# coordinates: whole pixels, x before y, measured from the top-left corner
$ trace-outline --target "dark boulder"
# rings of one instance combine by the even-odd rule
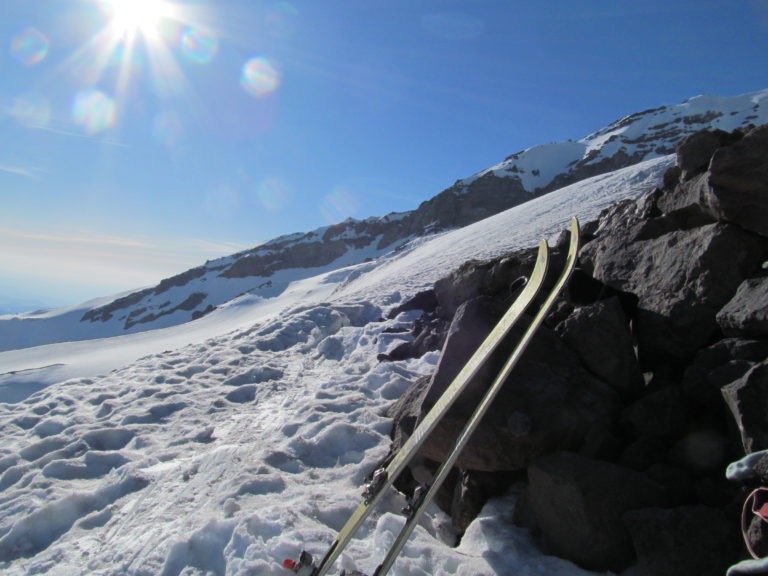
[[[618,396],[611,388],[584,369],[576,355],[565,346],[555,333],[545,327],[541,327],[510,377],[507,381],[457,462],[457,466],[463,469],[486,471],[504,471],[524,469],[533,458],[557,450],[579,450],[591,430],[597,425],[609,426],[616,419],[619,402]],[[422,447],[421,454],[434,461],[442,461],[476,406],[480,395],[492,381],[487,378],[473,385],[441,421]],[[521,336],[521,329],[514,329],[509,342],[516,342]],[[500,361],[504,361],[510,349],[502,347]],[[440,394],[430,391],[425,398],[437,398]],[[436,374],[433,381],[447,381]],[[430,404],[425,400],[424,410]],[[494,375],[499,371],[495,369],[490,372]]]
[[[632,438],[647,436],[670,438],[678,436],[682,433],[686,423],[687,406],[681,389],[677,387],[670,387],[653,392],[640,399],[623,410],[621,421],[623,426]]]
[[[422,411],[426,413],[435,404],[490,332],[498,320],[498,315],[494,313],[493,305],[490,299],[479,296],[460,305],[451,323],[439,361],[423,402]],[[487,385],[493,378],[499,366],[490,364],[483,367],[457,402],[462,404],[474,406],[478,403]]]
[[[707,170],[713,154],[719,148],[733,143],[742,137],[742,133],[732,133],[717,129],[697,132],[686,137],[676,146],[677,162],[681,172],[680,178],[684,181],[689,180],[694,176]]]
[[[730,454],[727,436],[719,430],[712,427],[702,427],[689,431],[677,440],[669,451],[668,458],[681,468],[694,475],[719,474],[725,467]]]
[[[506,492],[510,484],[522,478],[514,473],[495,473],[472,471],[459,472],[453,490],[450,511],[453,530],[458,534],[463,534],[469,525],[480,512],[488,499],[500,496]]]
[[[762,337],[768,337],[768,277],[746,279],[739,287],[734,296],[717,314],[717,321],[725,334],[729,336]]]
[[[658,206],[662,213],[680,218],[706,219],[732,223],[763,236],[768,236],[768,125],[751,130],[744,136],[738,131],[726,136],[719,131],[703,132],[692,136],[689,144],[683,143],[678,151],[678,172],[671,172],[667,183],[668,189],[659,197]],[[703,171],[702,167],[707,151],[711,151],[711,160],[707,159],[708,170]],[[677,175],[679,180],[673,184],[673,175]]]
[[[717,202],[718,212],[721,219],[736,223],[743,228],[768,238],[768,125],[763,125],[750,131],[740,140],[732,145],[715,150],[710,163],[710,183],[713,195]]]
[[[662,487],[643,474],[609,463],[587,459],[572,453],[560,452],[536,460],[528,469],[530,503],[540,529],[546,549],[587,569],[598,571],[618,571],[630,565],[635,558],[630,535],[623,523],[622,516],[628,511],[665,504],[666,494]]]
[[[630,330],[628,320],[618,297],[612,297],[577,309],[556,329],[566,344],[577,353],[587,369],[619,392],[626,396],[636,394],[643,385],[643,378],[635,355],[633,337]]]
[[[502,314],[504,309],[517,295],[525,284],[526,279],[533,269],[536,258],[536,249],[527,249],[495,261],[468,261],[448,276],[436,282],[434,290],[439,307],[440,317],[451,319],[462,303],[479,296],[489,296],[498,303],[498,316]]]
[[[761,450],[768,449],[768,359],[750,369],[742,378],[722,388],[722,393],[726,403],[735,421],[740,434],[743,447],[746,454]]]
[[[621,573],[621,576],[723,576],[729,565],[738,559],[740,551],[740,540],[734,526],[735,520],[719,509],[698,505],[671,509],[653,508],[631,511],[624,514],[623,521],[630,534],[637,557],[637,563]]]
[[[586,245],[582,252],[582,263],[598,280],[621,291],[635,294],[638,298],[636,333],[639,345],[641,365],[653,368],[664,362],[679,364],[709,342],[720,331],[715,315],[733,296],[740,283],[760,268],[768,244],[759,237],[728,224],[711,224],[687,230],[675,230],[674,223],[663,217],[638,222],[628,228],[615,221],[608,222],[600,237]]]
[[[754,366],[768,357],[768,340],[749,340],[734,338],[726,338],[710,346],[699,351],[685,371],[682,383],[688,401],[697,413],[704,413],[711,424],[715,416],[723,413],[723,399],[720,388],[741,378]]]
[[[428,389],[430,381],[430,377],[422,377],[412,384],[406,391],[387,411],[388,416],[393,419],[393,425],[391,435],[393,442],[393,451],[399,449],[412,434],[421,413],[421,408],[424,397]]]

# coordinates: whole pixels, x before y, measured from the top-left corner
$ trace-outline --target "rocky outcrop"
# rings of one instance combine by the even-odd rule
[[[595,571],[611,570],[626,576],[721,574],[744,554],[738,533],[740,505],[739,487],[728,483],[723,473],[728,462],[746,453],[768,448],[768,325],[766,321],[768,234],[752,215],[768,209],[765,168],[768,151],[767,126],[743,132],[709,132],[691,136],[678,145],[678,165],[666,175],[664,187],[606,210],[596,222],[585,224],[578,270],[567,293],[552,312],[459,460],[455,474],[439,499],[461,532],[484,498],[504,490],[500,485],[526,475],[528,488],[515,513],[516,520],[533,529],[546,549]],[[432,378],[423,380],[393,408],[395,449],[409,435],[515,295],[519,277],[532,268],[531,250],[493,262],[470,263],[437,284],[415,336],[422,341],[445,342],[442,357]],[[418,473],[421,478],[441,460],[516,339],[513,334],[487,371],[479,375],[422,449]],[[450,324],[447,334],[427,333]]]

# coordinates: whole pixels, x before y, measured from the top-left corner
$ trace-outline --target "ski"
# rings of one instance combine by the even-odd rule
[[[505,382],[523,354],[573,272],[579,247],[580,230],[577,219],[573,217],[570,228],[570,244],[565,267],[556,283],[500,372],[494,380],[463,429],[447,459],[442,463],[429,486],[421,486],[417,488],[409,502],[406,522],[382,562],[372,576],[385,576],[391,568],[421,516],[449,474],[455,463]]]
[[[535,266],[524,288],[504,315],[468,361],[403,445],[386,466],[378,469],[373,473],[372,478],[364,487],[363,500],[351,515],[320,562],[316,563],[312,555],[303,550],[298,560],[286,559],[283,564],[284,568],[300,576],[325,576],[364,522],[437,425],[518,320],[537,295],[543,284],[549,264],[549,247],[543,239],[539,244]]]

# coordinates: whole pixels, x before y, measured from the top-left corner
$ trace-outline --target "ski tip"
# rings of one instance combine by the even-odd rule
[[[293,571],[297,568],[298,564],[295,560],[288,558],[283,561],[282,565],[284,569]]]
[[[576,216],[572,216],[570,223],[570,228],[572,233],[576,235],[580,235],[580,225],[578,220]]]

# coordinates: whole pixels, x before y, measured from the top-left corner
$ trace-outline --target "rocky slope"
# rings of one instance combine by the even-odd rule
[[[588,177],[632,165],[640,161],[672,152],[676,143],[685,136],[705,127],[731,129],[768,121],[768,90],[729,98],[699,96],[676,106],[663,107],[628,116],[581,140],[537,146],[514,154],[498,165],[462,180],[412,211],[359,220],[349,220],[310,232],[284,236],[238,254],[215,260],[163,281],[156,286],[134,292],[107,303],[76,308],[63,321],[60,315],[24,315],[0,319],[0,350],[67,340],[77,340],[128,333],[176,325],[202,316],[245,292],[264,297],[277,295],[293,280],[364,261],[395,249],[413,238],[470,224],[542,194]]]
[[[453,478],[440,497],[440,505],[451,514],[457,530],[465,528],[487,498],[515,486],[526,495],[515,511],[516,523],[534,529],[547,550],[594,571],[613,571],[624,576],[721,575],[746,552],[738,530],[744,488],[725,480],[727,462],[768,447],[768,420],[763,399],[768,395],[768,261],[768,124],[743,132],[706,131],[689,136],[677,147],[678,164],[667,172],[664,185],[636,201],[622,201],[585,226],[578,267],[568,293],[548,319],[459,460]],[[514,296],[508,289],[532,267],[533,250],[489,262],[471,262],[419,297],[414,306],[428,311],[415,328],[414,339],[382,359],[414,357],[445,342],[436,374],[417,383],[392,407],[394,448],[402,443]],[[425,445],[401,488],[408,492],[441,462],[496,367],[480,374]],[[508,354],[514,335],[498,354],[497,368]]]

